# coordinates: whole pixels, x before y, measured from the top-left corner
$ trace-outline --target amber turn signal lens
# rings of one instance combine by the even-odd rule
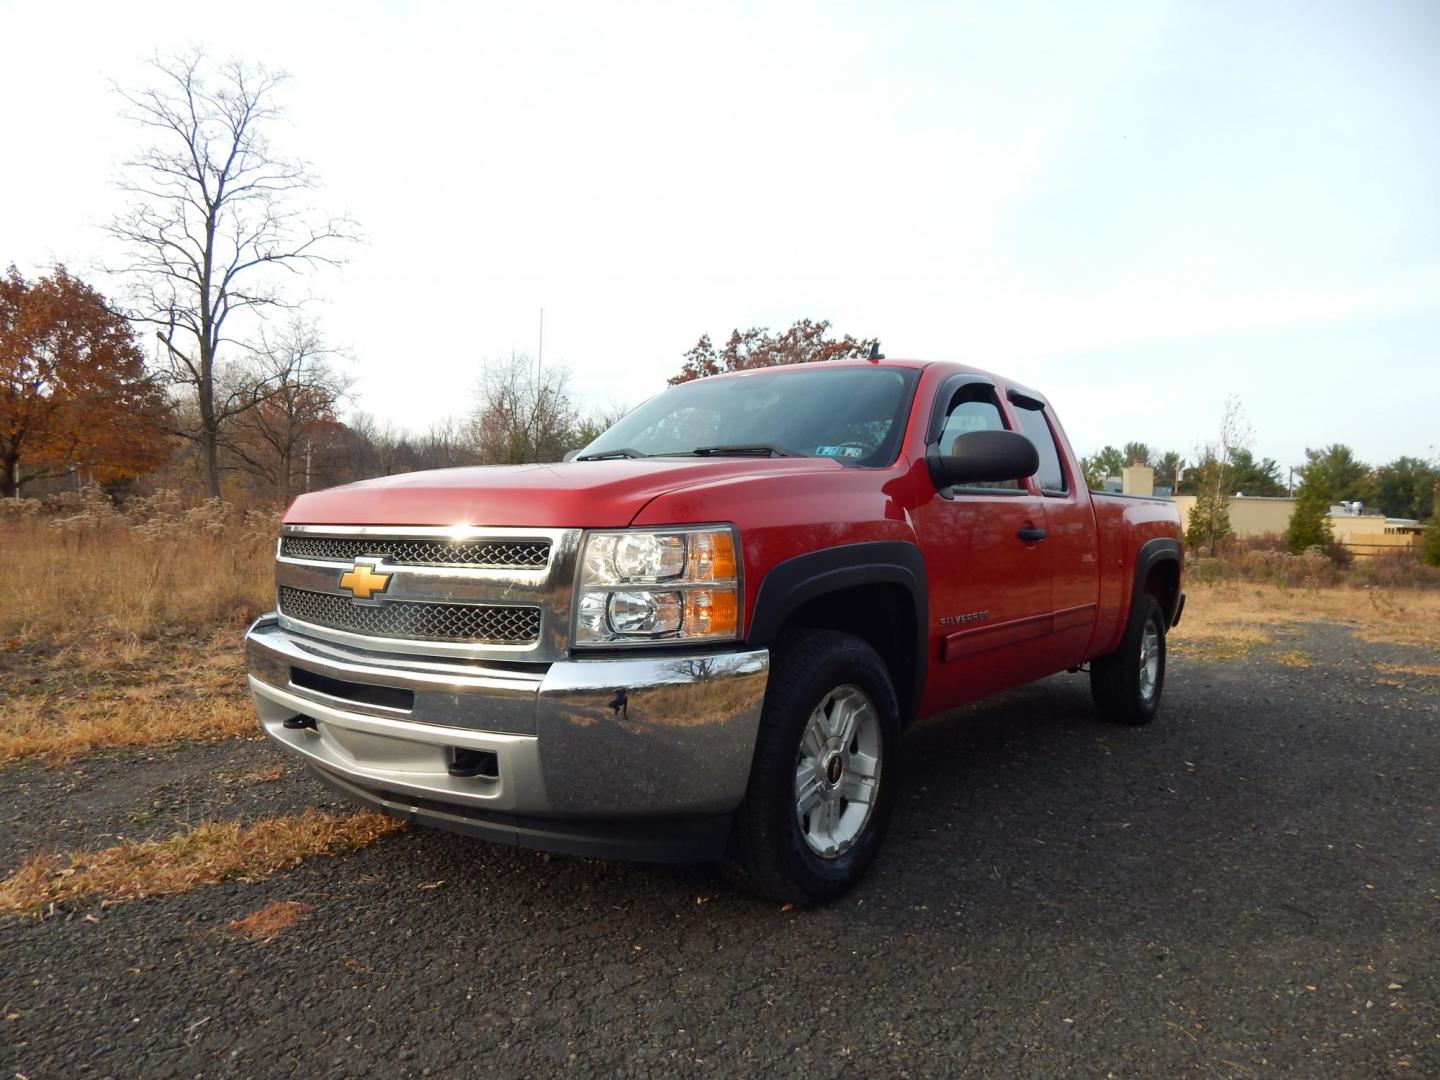
[[[694,589],[684,593],[684,628],[687,637],[735,636],[738,628],[738,606],[736,592],[732,589]]]

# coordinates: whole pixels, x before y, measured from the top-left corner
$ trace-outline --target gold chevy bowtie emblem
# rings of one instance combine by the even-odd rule
[[[373,594],[384,592],[392,575],[379,573],[373,564],[357,561],[352,569],[343,573],[339,580],[339,587],[350,592],[356,600],[369,600]]]

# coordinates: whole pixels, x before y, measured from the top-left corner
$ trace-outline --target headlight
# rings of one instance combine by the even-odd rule
[[[733,528],[638,530],[589,533],[582,553],[579,587],[577,591],[576,645],[637,644],[658,641],[735,639],[739,629],[739,581],[736,537]]]

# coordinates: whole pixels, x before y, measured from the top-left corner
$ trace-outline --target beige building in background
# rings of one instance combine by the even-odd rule
[[[1232,534],[1240,539],[1262,538],[1268,535],[1278,537],[1286,532],[1296,501],[1288,497],[1269,497],[1235,496],[1230,501],[1229,516]],[[1190,514],[1197,500],[1194,495],[1176,495],[1171,497],[1180,513],[1182,528],[1188,528]]]
[[[1419,544],[1424,525],[1412,519],[1389,518],[1382,515],[1347,512],[1336,513],[1333,507],[1329,518],[1335,538],[1358,558],[1367,558],[1392,550],[1414,550]]]
[[[1411,519],[1388,518],[1378,513],[1367,513],[1344,504],[1331,507],[1329,518],[1333,537],[1359,558],[1369,558],[1385,550],[1412,548],[1418,544],[1424,526]],[[1295,498],[1234,495],[1230,500],[1229,515],[1232,534],[1238,539],[1280,538],[1287,531],[1296,503]],[[1154,494],[1153,469],[1143,466],[1130,466],[1123,470],[1119,486],[1120,492],[1130,495],[1149,496]],[[1168,495],[1179,511],[1182,530],[1188,530],[1190,516],[1197,499],[1194,495]],[[1109,480],[1110,490],[1115,490],[1115,481]]]
[[[1357,558],[1368,558],[1387,550],[1411,548],[1418,544],[1424,526],[1414,520],[1393,518],[1334,507],[1328,516],[1335,541],[1349,549]],[[1230,499],[1229,516],[1232,533],[1238,539],[1281,537],[1286,531],[1297,500],[1287,497],[1261,497],[1236,495]],[[1192,495],[1174,495],[1172,499],[1180,513],[1182,528],[1187,528],[1196,497]]]

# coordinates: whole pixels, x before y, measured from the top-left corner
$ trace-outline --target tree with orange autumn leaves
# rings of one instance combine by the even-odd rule
[[[878,343],[875,339],[857,339],[849,335],[836,339],[827,336],[831,323],[827,320],[814,321],[807,318],[799,320],[779,335],[774,335],[766,328],[735,329],[723,349],[717,350],[708,335],[703,335],[685,355],[681,372],[667,381],[673,385],[720,373],[797,363],[866,357]]]
[[[145,371],[143,358],[130,326],[95,290],[59,266],[54,273],[30,283],[12,266],[0,281],[0,494],[14,498],[28,481],[77,471],[102,483],[141,474],[165,461],[169,450],[160,429],[167,410],[166,396]]]

